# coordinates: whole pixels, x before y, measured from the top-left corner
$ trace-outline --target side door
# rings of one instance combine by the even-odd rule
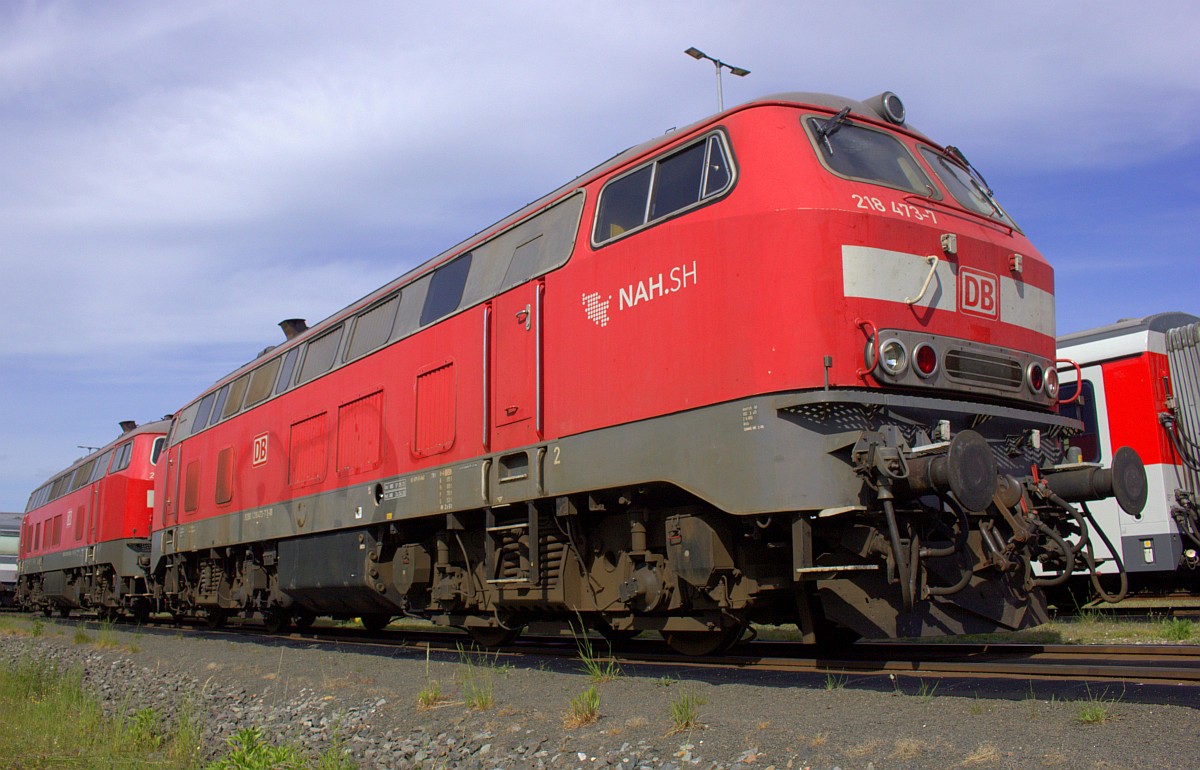
[[[542,356],[544,284],[540,281],[531,281],[495,298],[491,309],[491,374],[489,408],[492,434],[491,449],[495,451],[537,442],[542,430]]]

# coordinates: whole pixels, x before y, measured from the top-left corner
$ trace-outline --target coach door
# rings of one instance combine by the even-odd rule
[[[495,298],[491,310],[492,345],[490,395],[490,423],[493,429],[491,450],[499,450],[537,442],[542,428],[541,360],[542,316],[544,285],[539,281],[532,281]]]

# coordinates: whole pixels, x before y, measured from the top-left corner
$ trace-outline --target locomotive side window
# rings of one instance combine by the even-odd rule
[[[503,278],[495,293],[501,292],[544,274],[566,262],[574,248],[585,196],[580,192],[542,211],[501,236],[498,241],[502,242],[504,251],[511,251],[512,255]]]
[[[604,242],[642,225],[645,221],[647,197],[653,173],[653,166],[645,166],[636,171],[609,183],[601,193],[593,239],[597,243]]]
[[[62,495],[66,490],[69,477],[68,475],[63,475],[56,479],[51,490],[50,499],[56,499]]]
[[[400,301],[400,295],[396,294],[360,313],[357,317],[345,357],[347,361],[358,357],[376,349],[383,345],[390,335]]]
[[[166,441],[166,437],[160,436],[154,440],[151,451],[151,465],[156,465]]]
[[[807,122],[822,161],[833,173],[848,178],[891,187],[929,197],[934,196],[935,188],[904,145],[894,137],[884,132],[849,123],[838,124],[836,128],[826,127],[834,120],[811,117]]]
[[[271,393],[279,372],[282,359],[277,356],[251,372],[245,406],[249,408],[267,399]]]
[[[114,473],[125,469],[129,466],[131,458],[133,444],[131,440],[116,449],[116,453],[111,472]]]
[[[90,481],[95,460],[93,459],[77,469],[74,474],[70,489],[73,491],[80,488]]]
[[[96,461],[90,481],[93,482],[97,481],[107,473],[109,462],[114,450],[109,450]]]
[[[432,275],[421,313],[420,325],[424,326],[449,314],[458,308],[471,266],[472,254],[468,252],[437,269]]]
[[[979,182],[965,169],[949,157],[922,146],[920,151],[935,173],[956,200],[965,208],[976,213],[993,218],[1015,228],[1014,223]]]
[[[215,402],[211,411],[211,417],[208,424],[213,425],[220,421],[222,413],[229,395],[230,386],[226,383],[217,393]]]
[[[1060,414],[1084,422],[1084,433],[1068,438],[1068,446],[1082,450],[1081,460],[1085,462],[1100,462],[1101,452],[1093,382],[1085,379],[1080,397],[1070,404],[1060,404]],[[1078,382],[1063,383],[1060,389],[1060,400],[1064,402],[1073,399],[1078,389]]]
[[[704,144],[696,144],[657,163],[654,185],[654,194],[651,201],[649,219],[654,220],[690,205],[700,198],[706,148]]]
[[[641,167],[608,183],[601,192],[593,234],[593,243],[600,244],[715,197],[730,188],[733,177],[722,135],[711,136]]]
[[[248,372],[237,379],[229,385],[229,396],[221,413],[220,419],[224,419],[237,413],[240,409],[248,386],[250,376]]]
[[[290,386],[294,370],[295,364],[300,348],[298,345],[289,350],[283,357],[280,369],[278,381],[275,390],[276,394],[282,393]]]
[[[341,336],[342,326],[338,327],[308,342],[301,367],[299,382],[303,383],[330,370],[335,359]]]
[[[192,427],[190,433],[193,435],[207,426],[216,394],[210,393],[200,401],[193,418]]]

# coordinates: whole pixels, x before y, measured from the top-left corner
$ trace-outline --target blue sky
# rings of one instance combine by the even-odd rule
[[[211,382],[283,337],[275,324],[286,316],[318,320],[624,148],[711,113],[717,105],[713,69],[682,54],[691,45],[752,71],[748,78],[724,78],[726,105],[781,91],[821,91],[862,98],[890,89],[906,100],[910,122],[935,140],[961,146],[1057,271],[1058,329],[1062,334],[1167,309],[1200,313],[1197,232],[1200,168],[1200,5],[1176,1],[1136,7],[1124,2],[607,2],[228,2],[10,2],[0,4],[0,449],[0,510],[22,510],[30,490],[83,453],[116,437],[118,420],[147,421],[176,410]]]

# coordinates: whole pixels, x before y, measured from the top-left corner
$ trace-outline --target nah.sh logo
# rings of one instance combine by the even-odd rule
[[[999,303],[1000,297],[998,277],[993,274],[967,267],[960,267],[958,279],[958,307],[961,312],[998,320],[1000,313]]]

